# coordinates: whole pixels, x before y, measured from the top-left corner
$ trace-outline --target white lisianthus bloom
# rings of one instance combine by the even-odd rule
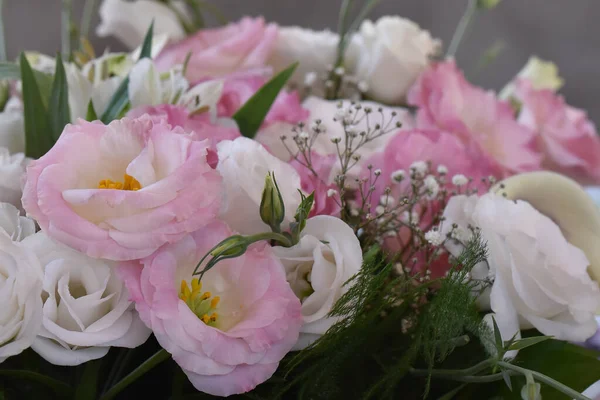
[[[0,298],[2,306],[0,310],[0,363],[10,357],[18,354],[31,346],[41,328],[42,304],[41,294],[42,290],[42,269],[38,260],[31,252],[20,243],[13,241],[6,232],[0,229]],[[0,226],[10,228],[10,222],[5,221],[5,217],[12,218],[6,213],[11,214],[10,207],[0,211]]]
[[[22,180],[27,164],[30,160],[22,153],[10,154],[8,148],[0,147],[0,202],[10,203],[20,209],[22,208],[21,202],[22,190]]]
[[[285,216],[284,225],[292,221],[301,200],[298,191],[301,187],[300,177],[293,167],[270,154],[260,143],[248,138],[241,137],[234,140],[221,141],[217,146],[219,162],[216,168],[222,177],[225,190],[225,196],[221,210],[221,217],[234,230],[242,234],[253,234],[271,230],[267,225],[262,222],[259,211],[266,176],[269,172],[273,172],[277,181],[285,206]]]
[[[23,245],[40,259],[43,270],[43,306],[42,327],[31,348],[48,361],[56,365],[76,365],[106,356],[111,346],[133,348],[145,343],[151,332],[140,320],[124,284],[117,275],[115,262],[90,258],[85,255],[53,241],[42,231],[23,240]]]
[[[25,140],[24,123],[23,108],[21,102],[17,97],[12,97],[6,104],[4,110],[0,114],[0,147],[6,148],[11,153],[23,153],[25,150]]]
[[[19,210],[13,205],[9,203],[0,203],[0,228],[14,241],[21,241],[27,237],[34,234],[36,230],[35,221],[29,217],[21,216]]]
[[[298,67],[290,80],[291,84],[302,85],[306,82],[307,75],[316,77],[325,74],[328,68],[336,62],[339,35],[328,30],[317,31],[294,26],[292,27],[280,27],[275,45],[268,62],[273,68],[276,73],[288,67],[295,62],[299,62]],[[358,47],[350,47],[345,55],[344,66],[346,70],[350,71],[354,69],[358,55]]]
[[[563,86],[564,81],[559,75],[558,67],[553,63],[533,56],[531,56],[526,64],[513,80],[520,79],[525,79],[529,81],[535,90],[548,89],[554,91],[558,90]],[[499,96],[500,98],[505,100],[510,98],[514,94],[515,90],[514,82],[511,82],[502,89]]]
[[[105,111],[113,95],[121,83],[123,78],[119,76],[108,77],[107,79],[93,82],[76,66],[72,64],[66,64],[65,68],[69,92],[69,104],[72,122],[76,121],[80,118],[86,118],[89,103],[91,99],[95,112],[99,117]]]
[[[150,25],[154,20],[154,33],[159,34],[165,34],[172,40],[177,40],[185,37],[185,32],[177,14],[173,9],[160,1],[148,0],[127,1],[123,0],[104,0],[101,5],[99,11],[101,22],[96,31],[99,37],[114,36],[132,50],[142,43]],[[184,3],[180,1],[172,2],[182,16],[186,15]]]
[[[472,233],[473,227],[480,229],[482,238],[487,244],[488,262],[475,267],[472,272],[472,278],[493,280],[489,296],[489,305],[502,332],[503,338],[510,338],[521,329],[535,328],[544,334],[563,340],[583,342],[595,333],[597,328],[595,313],[600,307],[600,289],[587,273],[590,263],[584,252],[567,241],[558,225],[527,202],[520,200],[510,200],[492,192],[481,197],[454,196],[449,202],[444,212],[443,236],[454,230],[460,230],[460,235],[455,232],[452,237],[463,237],[461,244],[458,240],[447,240],[448,251],[457,256],[462,250],[462,246]],[[451,228],[454,223],[458,228]]]
[[[356,77],[367,84],[367,95],[375,100],[389,104],[398,104],[404,100],[409,89],[422,71],[428,66],[431,57],[438,53],[440,46],[440,41],[432,38],[429,32],[420,28],[416,23],[400,17],[384,16],[374,23],[368,20],[363,22],[358,33],[353,38],[349,48],[358,48],[357,52],[360,56],[356,70]]]
[[[335,323],[337,318],[327,316],[337,301],[349,288],[343,285],[353,276],[358,273],[362,265],[362,250],[358,239],[351,228],[340,219],[330,216],[317,216],[307,220],[306,227],[302,232],[299,243],[292,247],[288,248],[278,246],[273,248],[275,255],[280,258],[285,270],[291,288],[301,301],[304,324],[300,331],[300,338],[294,349],[299,350],[305,348],[320,337]]]

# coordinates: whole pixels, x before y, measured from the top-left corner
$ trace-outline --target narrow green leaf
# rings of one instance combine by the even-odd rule
[[[511,350],[520,350],[537,344],[553,338],[550,336],[537,336],[535,337],[531,337],[515,341],[515,342],[511,344],[508,348],[509,352]]]
[[[503,351],[503,343],[500,330],[494,317],[492,317],[494,332],[495,341],[496,347],[499,352]]]
[[[45,106],[42,99],[39,88],[32,69],[23,52],[20,58],[20,62],[22,82],[26,144],[26,156],[34,158],[38,158],[42,156],[52,147],[53,143],[51,134],[52,130]]]
[[[114,120],[119,118],[127,107],[129,102],[128,94],[129,78],[127,77],[122,82],[112,97],[105,111],[100,118],[103,123],[107,124]],[[154,23],[152,23],[147,31],[141,50],[140,59],[151,57],[153,32]]]
[[[47,105],[47,103],[52,85],[53,79],[51,75],[36,70],[32,70],[37,82],[44,105]],[[19,65],[15,63],[0,62],[0,80],[4,79],[11,80],[21,80],[21,69]]]
[[[54,142],[58,140],[65,126],[71,122],[69,103],[68,84],[65,70],[61,55],[59,53],[56,60],[56,69],[50,97],[50,101],[48,106],[49,110],[49,120],[52,130],[52,137]]]
[[[98,381],[98,372],[99,372],[102,361],[100,358],[100,360],[90,361],[86,363],[81,377],[76,388],[74,400],[81,400],[94,399],[97,397]]]
[[[65,383],[55,379],[36,372],[25,370],[0,370],[0,377],[5,376],[12,379],[20,379],[39,383],[51,389],[62,398],[69,398],[72,392],[72,388]]]
[[[87,110],[86,116],[86,120],[92,122],[90,121],[94,121],[98,120],[98,117],[93,104],[92,100],[90,99]]]
[[[259,129],[272,105],[279,93],[293,74],[299,63],[295,63],[278,74],[257,91],[233,116],[243,136],[253,138]]]

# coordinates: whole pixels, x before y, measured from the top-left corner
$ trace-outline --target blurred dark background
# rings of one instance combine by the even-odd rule
[[[566,83],[561,91],[572,105],[586,109],[596,123],[600,123],[600,98],[597,93],[600,86],[600,0],[503,0],[494,10],[480,14],[475,21],[457,56],[458,63],[472,82],[490,89],[500,89],[524,64],[531,54],[556,62]],[[60,0],[5,0],[5,19],[8,57],[14,59],[21,50],[38,50],[52,55],[60,49]],[[262,15],[268,20],[284,25],[299,25],[316,29],[330,28],[335,29],[340,0],[211,0],[233,21],[244,15]],[[385,14],[395,14],[412,19],[441,39],[447,45],[464,10],[467,0],[383,0],[371,15],[372,19]],[[494,63],[479,71],[477,65],[485,51],[497,43],[504,43],[504,49]],[[98,38],[93,33],[92,41],[97,50],[108,46],[113,50],[124,49],[117,41]],[[79,17],[85,0],[73,0],[75,7],[74,16]],[[103,0],[96,0],[97,6]],[[98,25],[96,19],[92,26]]]

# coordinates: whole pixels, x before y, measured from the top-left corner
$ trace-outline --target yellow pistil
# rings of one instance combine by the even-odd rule
[[[181,281],[179,298],[184,301],[199,319],[209,326],[215,326],[218,319],[218,315],[216,312],[216,308],[220,301],[220,297],[216,296],[211,299],[212,295],[211,292],[207,292],[201,293],[202,287],[202,283],[195,277],[191,282],[191,288],[185,280]]]
[[[123,182],[115,181],[108,179],[104,179],[99,181],[98,188],[101,189],[110,189],[123,190],[136,191],[141,189],[141,184],[133,177],[125,173]]]

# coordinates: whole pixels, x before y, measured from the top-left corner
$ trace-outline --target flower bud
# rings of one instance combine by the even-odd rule
[[[269,173],[266,177],[260,207],[260,215],[263,222],[270,226],[273,231],[278,232],[280,231],[280,226],[285,217],[285,208],[282,196],[278,187],[275,177],[273,173]]]
[[[499,4],[501,0],[478,0],[477,3],[477,7],[480,9],[491,9],[495,7]]]

